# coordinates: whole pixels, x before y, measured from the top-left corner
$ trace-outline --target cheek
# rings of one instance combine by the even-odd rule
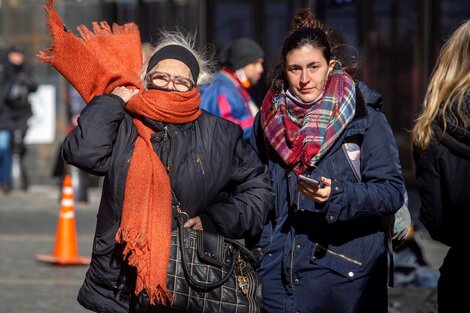
[[[289,75],[289,72],[286,76],[288,84],[290,85],[288,86],[294,86],[298,84],[299,80],[296,75],[294,75],[290,73]]]

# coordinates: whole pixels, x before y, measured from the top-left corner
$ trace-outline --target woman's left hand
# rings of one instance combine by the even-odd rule
[[[186,228],[192,228],[195,230],[201,230],[202,232],[203,228],[201,219],[199,216],[195,216],[197,217],[192,218],[185,222],[183,226]]]
[[[313,187],[313,186],[305,182],[299,181],[297,186],[299,191],[303,193],[304,194],[306,198],[313,200],[318,203],[325,203],[329,198],[331,191],[331,179],[323,177],[321,177],[322,187],[320,188]]]

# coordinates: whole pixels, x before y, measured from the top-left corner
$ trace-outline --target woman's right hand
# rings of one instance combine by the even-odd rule
[[[200,217],[199,216],[195,216],[197,217],[192,218],[185,222],[186,223],[182,226],[186,228],[191,228],[195,230],[201,230],[202,232],[203,228],[202,221]]]
[[[318,203],[325,203],[329,199],[331,191],[331,179],[325,177],[321,177],[322,186],[321,188],[315,187],[310,184],[305,182],[299,181],[297,185],[299,191],[303,193],[305,197]]]
[[[126,103],[135,95],[139,93],[139,90],[137,89],[131,89],[121,86],[119,87],[115,87],[111,94],[118,96],[123,99],[124,102]]]

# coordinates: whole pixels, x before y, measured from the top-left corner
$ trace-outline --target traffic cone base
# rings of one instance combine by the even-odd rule
[[[74,206],[74,196],[71,184],[71,176],[67,175],[64,179],[59,220],[57,227],[55,244],[54,247],[53,255],[41,255],[43,254],[36,255],[36,259],[39,261],[61,265],[81,265],[90,263],[90,258],[80,257],[78,254],[78,249],[76,233]]]
[[[66,258],[56,257],[52,255],[43,255],[39,254],[35,256],[37,260],[42,262],[61,265],[85,265],[90,263],[91,259],[89,258],[81,257],[79,256],[75,258]]]

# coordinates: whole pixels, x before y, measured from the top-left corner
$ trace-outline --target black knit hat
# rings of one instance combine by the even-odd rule
[[[260,58],[264,58],[264,53],[260,46],[254,41],[248,38],[239,38],[229,42],[220,53],[219,61],[222,66],[226,66],[234,70],[237,70],[255,61]]]

